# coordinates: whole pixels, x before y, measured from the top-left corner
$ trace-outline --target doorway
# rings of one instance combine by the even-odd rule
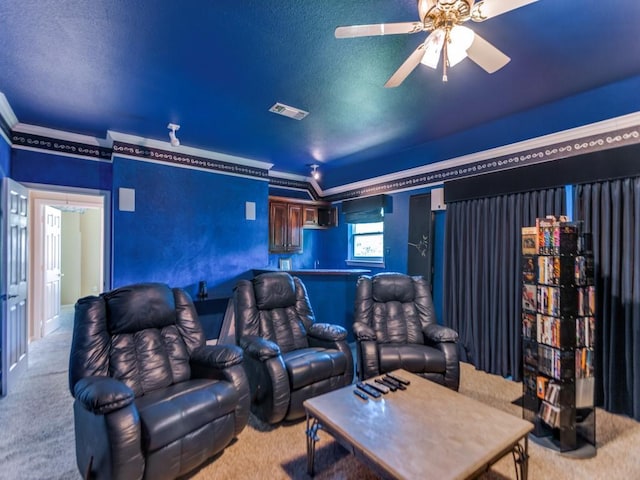
[[[108,240],[110,236],[110,193],[106,192],[68,187],[59,187],[43,185],[29,185],[31,239],[30,244],[29,319],[29,340],[35,342],[60,327],[62,305],[72,306],[79,298],[89,295],[97,295],[110,287],[110,260]]]

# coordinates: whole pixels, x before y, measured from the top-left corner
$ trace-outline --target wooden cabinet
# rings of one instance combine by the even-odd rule
[[[337,208],[327,203],[289,199],[285,197],[270,197],[269,202],[269,253],[301,253],[303,246],[303,229],[325,229],[337,226]]]
[[[326,205],[304,205],[304,217],[303,228],[316,229],[330,228],[337,226],[337,208]]]
[[[305,204],[304,209],[304,216],[303,214],[304,221],[303,223],[304,227],[313,226],[318,226],[318,208],[315,206],[306,206]]]
[[[302,235],[303,213],[302,205],[279,201],[269,201],[269,251],[273,253],[298,253],[302,251]]]

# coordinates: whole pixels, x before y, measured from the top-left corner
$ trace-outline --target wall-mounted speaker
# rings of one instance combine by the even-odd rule
[[[434,211],[442,210],[446,210],[446,205],[444,201],[444,188],[435,188],[430,191],[431,197],[431,210]]]

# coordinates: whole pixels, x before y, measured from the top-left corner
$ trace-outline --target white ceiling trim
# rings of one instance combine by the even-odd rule
[[[111,148],[111,143],[104,139],[91,136],[53,129],[45,127],[31,125],[17,122],[12,128],[14,133],[20,133],[40,136],[63,141],[67,141],[106,148]]]
[[[107,133],[107,138],[113,141],[121,142],[143,147],[148,147],[163,150],[163,151],[189,155],[246,166],[268,170],[274,167],[272,163],[232,155],[191,147],[181,145],[177,147],[171,146],[170,142],[160,141],[109,130]]]
[[[369,187],[376,184],[394,181],[417,175],[496,158],[539,148],[558,143],[576,140],[590,136],[603,134],[625,128],[640,126],[640,112],[635,112],[630,114],[559,132],[503,146],[410,169],[361,181],[330,188],[326,190],[319,190],[321,197],[328,196]]]
[[[4,94],[0,91],[0,115],[8,126],[13,129],[13,128],[18,122],[17,118]]]
[[[274,171],[273,170],[269,171],[269,177],[274,177],[304,182],[310,182],[311,180],[310,178],[302,175],[286,173],[284,172]]]

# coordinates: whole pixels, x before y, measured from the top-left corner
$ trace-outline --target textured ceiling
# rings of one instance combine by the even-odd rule
[[[467,24],[513,59],[505,68],[491,75],[467,59],[450,70],[448,83],[441,82],[441,73],[420,65],[399,88],[385,89],[383,84],[425,37],[427,33],[337,40],[333,33],[336,26],[418,20],[415,0],[341,0],[309,1],[218,0],[214,2],[162,0],[3,0],[0,4],[0,88],[21,123],[105,138],[109,130],[168,142],[167,122],[181,124],[178,134],[183,145],[270,162],[277,171],[308,175],[311,162],[321,164],[324,188],[385,174],[586,124],[640,110],[640,3],[636,0],[543,0],[481,23]],[[267,111],[277,101],[311,112],[300,122]]]

